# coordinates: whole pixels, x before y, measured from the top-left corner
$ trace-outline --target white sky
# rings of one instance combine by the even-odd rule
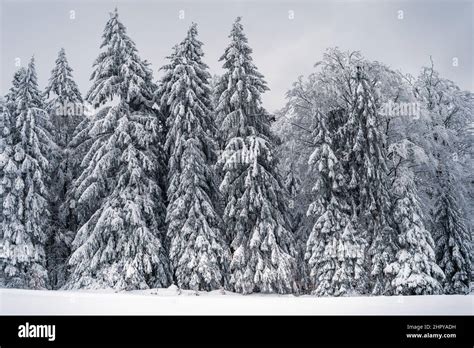
[[[48,0],[0,0],[0,94],[5,94],[10,86],[16,59],[20,58],[22,65],[26,65],[31,55],[35,55],[40,86],[44,88],[60,47],[65,48],[75,79],[84,94],[89,88],[93,62],[98,55],[102,32],[110,11],[118,6],[121,20],[125,25],[131,38],[135,41],[141,57],[151,62],[157,80],[160,75],[157,69],[165,63],[173,45],[181,41],[192,21],[197,22],[200,38],[204,43],[205,61],[210,67],[212,74],[220,74],[222,64],[218,60],[228,43],[228,34],[235,17],[242,16],[245,30],[254,53],[254,61],[265,77],[271,90],[264,95],[264,103],[270,112],[285,105],[285,94],[297,77],[312,72],[314,63],[320,59],[326,48],[336,46],[344,50],[359,50],[369,59],[381,61],[396,69],[416,75],[423,65],[428,65],[430,54],[434,58],[435,66],[443,76],[453,80],[465,89],[474,90],[473,55],[473,1],[467,1],[336,1],[278,1],[262,0],[218,1],[214,0],[176,1]],[[179,19],[179,10],[185,10],[185,19]],[[294,19],[289,19],[289,11],[294,11]],[[399,11],[403,11],[403,19],[398,19]],[[459,66],[452,66],[455,56]],[[71,11],[75,11],[75,19],[70,18]]]

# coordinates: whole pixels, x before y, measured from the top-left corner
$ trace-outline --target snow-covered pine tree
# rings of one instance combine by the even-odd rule
[[[101,46],[102,51],[93,64],[94,68],[91,78],[93,83],[86,96],[86,100],[95,107],[102,105],[107,101],[111,101],[114,95],[119,97],[129,105],[132,111],[139,110],[145,107],[151,107],[153,102],[154,86],[152,72],[147,61],[142,60],[138,55],[138,52],[134,42],[126,33],[126,28],[119,20],[118,10],[116,7],[114,12],[110,14],[110,18],[106,23],[102,37],[103,39]]]
[[[213,290],[225,286],[230,257],[230,253],[220,225],[220,218],[216,208],[219,197],[214,166],[216,159],[216,143],[214,139],[216,132],[209,85],[210,76],[207,65],[203,61],[202,43],[197,39],[197,24],[192,24],[185,39],[176,47],[176,63],[170,83],[171,87],[166,99],[171,114],[168,120],[168,130],[165,148],[169,155],[169,171],[167,223],[168,227],[167,235],[170,241],[170,260],[176,283],[180,288],[199,290]]]
[[[26,69],[19,69],[14,75],[13,86],[11,90],[12,94],[15,98],[13,101],[15,105],[15,114],[18,115],[22,113],[25,109],[32,108],[45,109],[45,103],[43,96],[38,87],[35,61],[34,57],[32,57]],[[15,83],[18,86],[15,88]]]
[[[157,163],[156,167],[158,183],[163,195],[162,202],[166,202],[166,167],[167,159],[163,148],[165,140],[166,128],[166,118],[159,108],[155,110],[155,96],[157,87],[153,80],[153,74],[148,61],[141,58],[134,42],[127,34],[125,26],[120,21],[117,7],[111,15],[107,22],[102,36],[103,40],[101,46],[103,50],[94,63],[94,71],[91,77],[93,84],[86,96],[86,100],[95,107],[100,106],[109,101],[114,103],[113,99],[119,97],[128,104],[131,112],[137,111],[151,115],[157,119],[158,133],[152,146],[156,149]]]
[[[441,282],[444,278],[443,272],[436,263],[434,248],[434,242],[430,232],[425,229],[422,212],[416,190],[412,171],[408,169],[406,165],[402,165],[397,168],[398,173],[392,186],[392,191],[395,201],[393,209],[393,216],[398,234],[397,240],[399,249],[397,252],[395,261],[386,266],[384,272],[391,280],[391,293],[399,295],[423,295],[438,294],[442,292]]]
[[[26,68],[22,67],[21,67],[14,73],[12,82],[12,86],[7,94],[6,93],[5,99],[5,103],[8,108],[11,115],[17,114],[16,113],[16,104],[15,104],[17,99],[18,91],[19,86],[26,73]]]
[[[87,125],[83,124],[73,143],[81,139],[91,145],[82,162],[83,171],[75,181],[73,192],[75,209],[79,211],[81,226],[72,244],[73,252],[69,262],[72,271],[65,288],[96,288],[109,287],[117,289],[138,289],[169,286],[171,276],[164,240],[165,208],[162,191],[159,183],[161,147],[159,146],[160,128],[159,120],[151,109],[152,99],[152,76],[147,64],[140,59],[133,41],[127,36],[124,25],[119,22],[117,9],[105,26],[102,45],[103,51],[94,64],[95,70],[92,76],[93,85],[87,96],[88,101],[100,108]],[[114,106],[103,105],[108,101],[116,101]]]
[[[353,216],[358,222],[361,230],[365,231],[363,238],[369,243],[368,253],[371,279],[370,284],[373,294],[387,294],[391,284],[383,272],[384,268],[395,259],[396,247],[395,236],[390,215],[391,207],[391,200],[388,185],[386,159],[387,161],[385,136],[381,130],[381,119],[378,112],[379,107],[374,88],[375,83],[367,78],[361,68],[357,67],[355,79],[355,88],[353,104],[343,131],[347,140],[347,155],[345,163],[349,184],[349,195],[352,201],[347,203],[353,207]]]
[[[64,48],[61,48],[59,52],[47,86],[45,90],[45,95],[47,106],[56,130],[56,143],[63,148],[67,146],[76,126],[81,122],[84,116],[82,113],[77,114],[77,110],[82,110],[81,105],[83,101],[77,85],[73,79],[72,73],[72,69],[69,65]]]
[[[347,181],[341,160],[344,153],[345,142],[342,135],[341,128],[344,124],[344,110],[334,110],[326,115],[316,111],[317,122],[314,141],[316,148],[308,162],[318,174],[316,184],[313,189],[316,194],[316,201],[311,204],[308,210],[308,215],[313,215],[317,218],[307,242],[306,257],[309,267],[311,288],[313,293],[320,296],[341,296],[364,292],[366,288],[367,276],[365,265],[365,254],[366,242],[356,221],[352,221],[352,215],[351,206],[348,202],[348,193]]]
[[[172,48],[172,54],[166,58],[170,61],[159,69],[163,71],[163,75],[159,82],[158,86],[155,92],[155,96],[156,104],[158,104],[159,110],[163,118],[164,122],[164,133],[167,134],[168,130],[168,120],[172,117],[171,114],[172,114],[168,100],[171,94],[174,82],[176,77],[174,72],[176,67],[180,64],[179,51],[179,43]]]
[[[46,268],[45,244],[49,231],[49,190],[47,180],[50,174],[52,155],[56,148],[49,132],[50,127],[49,116],[43,108],[43,102],[41,94],[38,88],[34,59],[32,58],[18,87],[15,105],[16,123],[12,140],[13,145],[3,168],[2,186],[4,199],[2,210],[3,215],[2,228],[4,256],[1,271],[4,285],[8,287],[40,289],[48,287],[48,276]]]
[[[152,115],[136,112],[132,113],[126,102],[120,101],[118,105],[104,109],[95,118],[89,134],[95,141],[83,161],[85,168],[75,184],[76,209],[94,210],[92,215],[80,228],[72,244],[73,253],[69,261],[71,272],[66,288],[96,288],[109,287],[117,289],[141,289],[151,287],[161,287],[169,285],[170,275],[167,257],[162,238],[165,208],[162,202],[161,189],[157,182],[157,157],[156,150],[153,146],[159,131],[156,118]]]
[[[173,116],[169,101],[172,91],[173,85],[176,79],[175,69],[179,63],[179,55],[178,57],[179,43],[172,48],[172,54],[166,58],[170,61],[159,69],[163,71],[163,75],[159,82],[154,94],[155,106],[157,106],[156,112],[161,124],[163,144],[164,145],[169,130],[169,126],[172,122]],[[163,150],[162,160],[164,169],[168,166],[170,161],[170,155],[169,151]],[[168,187],[167,173],[164,173],[163,178],[167,178],[162,182],[162,186],[165,196],[165,201],[168,201],[167,195]]]
[[[277,159],[274,153],[275,138],[270,129],[271,117],[261,105],[261,93],[268,89],[262,75],[257,70],[251,58],[252,50],[249,46],[239,17],[237,18],[229,35],[231,42],[220,59],[225,70],[216,88],[219,100],[217,109],[219,131],[224,141],[223,150],[219,157],[218,163],[223,179],[220,188],[224,198],[225,206],[223,217],[227,237],[231,240],[232,257],[230,285],[235,291],[246,294],[256,292],[288,293],[296,291],[296,250],[286,205],[285,191],[281,178],[276,171]]]
[[[466,225],[454,193],[453,184],[453,178],[443,164],[439,164],[438,177],[440,182],[440,186],[435,206],[436,210],[436,219],[435,223],[436,229],[435,237],[436,243],[436,257],[438,264],[444,272],[445,276],[445,280],[443,284],[445,293],[450,294],[465,294],[469,293],[472,267],[472,236]]]
[[[68,146],[76,127],[84,118],[81,94],[72,76],[72,70],[67,61],[65,50],[61,47],[45,91],[47,109],[54,127],[54,135],[56,143],[60,149],[59,160],[55,165],[52,188],[55,199],[52,206],[52,232],[47,244],[47,250],[48,270],[52,287],[58,288],[64,285],[67,275],[66,262],[70,252],[70,247],[74,234],[74,226],[70,220],[74,220],[72,212],[64,206],[66,195],[71,185],[73,177],[73,162],[70,150]]]

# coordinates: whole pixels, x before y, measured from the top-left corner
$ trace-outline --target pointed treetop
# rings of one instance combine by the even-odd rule
[[[190,44],[195,42],[199,42],[197,39],[198,32],[197,28],[197,24],[193,22],[189,28],[186,36],[180,44],[176,45],[178,51],[181,47],[181,49],[187,49],[186,47]]]
[[[245,43],[247,40],[245,35],[243,32],[243,26],[241,23],[241,17],[237,17],[234,23],[230,34],[229,37],[231,37],[231,38],[236,36],[243,39]]]
[[[62,60],[62,61],[66,59],[66,53],[64,48],[60,48],[59,52],[58,53],[58,57],[56,61],[61,60]]]
[[[116,6],[113,11],[114,12],[110,12],[109,14],[111,18],[118,18],[118,7]]]
[[[197,57],[202,57],[204,54],[201,48],[203,44],[197,37],[198,35],[197,24],[193,22],[189,28],[186,37],[178,44],[173,47],[173,52],[169,58],[171,62],[171,66],[184,62],[181,60],[189,58],[196,61],[200,64],[204,64],[207,69],[207,66]],[[170,66],[166,65],[161,69],[167,70]],[[174,68],[171,69],[174,70]]]
[[[45,94],[46,98],[50,98],[52,93],[56,95],[50,101],[50,105],[58,103],[64,104],[65,103],[73,103],[82,102],[82,98],[77,85],[73,79],[72,73],[73,69],[69,65],[66,55],[65,49],[61,48],[59,51],[58,56],[55,62],[55,66],[51,72],[51,76],[45,90]]]
[[[43,101],[41,93],[38,87],[36,70],[35,65],[35,59],[33,55],[24,74],[19,84],[18,91],[18,102],[16,106],[17,108],[17,112],[19,113],[28,109],[32,107],[43,108]]]
[[[193,21],[189,29],[188,30],[187,34],[187,38],[194,38],[196,37],[198,33],[197,28],[197,24],[194,22]]]
[[[12,86],[9,90],[8,94],[6,96],[6,101],[10,108],[10,112],[14,112],[15,108],[15,101],[17,97],[18,93],[18,90],[20,86],[21,82],[26,74],[26,70],[27,71],[25,67],[21,67],[13,74]]]
[[[19,82],[20,80],[21,82],[21,77],[25,75],[27,69],[25,67],[21,67],[16,70],[14,74],[14,79]]]
[[[135,44],[131,38],[127,35],[125,26],[118,20],[118,10],[116,9],[106,24],[102,36],[103,40],[100,47],[102,51],[94,63],[94,71],[91,76],[92,86],[87,94],[86,99],[96,107],[102,105],[109,100],[113,100],[114,97],[118,97],[127,102],[135,110],[144,107],[152,97],[152,91],[154,87],[152,73],[148,62],[140,58]]]

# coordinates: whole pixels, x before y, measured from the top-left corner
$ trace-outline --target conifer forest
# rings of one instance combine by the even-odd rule
[[[427,57],[415,76],[365,56],[363,52],[331,46],[309,63],[314,64],[311,74],[293,77],[279,110],[268,110],[262,100],[272,87],[253,55],[258,50],[246,28],[246,14],[236,14],[228,24],[219,57],[208,55],[200,34],[200,23],[190,23],[180,41],[168,49],[166,65],[153,66],[154,57],[144,57],[139,50],[144,44],[159,45],[159,40],[136,43],[119,4],[109,15],[101,12],[103,29],[95,38],[100,45],[86,48],[96,53],[89,71],[80,71],[73,66],[67,50],[58,43],[57,58],[49,63],[50,70],[41,72],[34,56],[15,70],[0,103],[0,288],[67,290],[91,289],[140,290],[169,287],[197,291],[219,290],[247,294],[259,293],[336,296],[469,294],[472,275],[473,173],[474,95],[437,71],[437,56]],[[82,93],[75,79],[76,74],[90,75],[89,85]],[[214,72],[207,64],[217,60],[222,70]],[[39,83],[38,73],[50,76],[45,86]]]

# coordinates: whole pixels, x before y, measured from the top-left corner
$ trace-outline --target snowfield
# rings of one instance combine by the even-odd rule
[[[157,289],[116,293],[112,290],[78,291],[44,291],[9,289],[0,289],[0,315],[163,315],[474,315],[474,295],[405,296],[379,297],[327,297],[323,298],[306,295],[302,296],[284,295],[265,295],[261,294],[245,295],[219,291],[207,292],[179,291],[174,286],[166,289]]]

